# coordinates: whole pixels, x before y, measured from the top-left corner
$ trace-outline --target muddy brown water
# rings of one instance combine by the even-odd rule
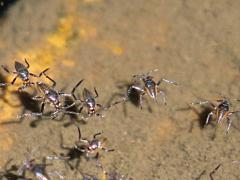
[[[30,70],[36,74],[45,68],[50,67],[50,74],[57,82],[57,88],[68,91],[81,79],[85,79],[83,86],[77,91],[82,92],[84,86],[91,90],[96,87],[99,93],[98,103],[105,104],[117,93],[125,93],[126,87],[118,88],[119,84],[129,85],[133,74],[145,73],[158,67],[159,71],[152,74],[157,81],[162,77],[175,80],[180,83],[178,87],[162,83],[161,88],[166,91],[168,105],[164,105],[160,96],[157,103],[146,97],[142,109],[128,101],[124,106],[120,104],[107,111],[104,119],[94,118],[90,119],[86,125],[81,125],[83,137],[91,137],[94,133],[104,131],[103,136],[108,137],[108,148],[115,148],[114,152],[102,153],[100,160],[108,172],[115,170],[120,173],[137,180],[144,179],[210,179],[209,173],[220,164],[223,164],[214,175],[215,179],[233,180],[240,179],[240,164],[232,162],[240,160],[239,133],[240,127],[239,118],[235,116],[230,132],[226,137],[225,132],[227,125],[225,121],[217,126],[214,121],[205,128],[201,128],[208,111],[200,106],[195,106],[196,110],[188,109],[188,104],[200,98],[204,98],[213,100],[219,98],[218,92],[232,98],[239,98],[240,36],[239,37],[240,22],[239,1],[217,0],[194,1],[184,0],[133,0],[129,1],[99,0],[58,0],[49,1],[19,0],[9,7],[0,21],[0,63],[13,69],[15,60],[22,61],[26,57],[31,65]],[[33,119],[27,118],[20,124],[0,125],[0,162],[1,168],[9,159],[13,159],[12,164],[20,165],[26,157],[27,149],[33,149],[33,157],[39,162],[44,156],[68,152],[60,148],[60,134],[62,134],[65,145],[71,147],[77,140],[78,136],[76,127],[72,125],[63,126],[73,120],[67,116],[61,121],[41,120],[36,127],[32,126]],[[24,109],[17,95],[12,92],[14,88],[10,87],[6,90],[1,90],[1,122],[13,121]],[[52,161],[53,165],[48,167],[49,171],[57,170],[67,179],[81,179],[81,175],[71,170],[61,161]],[[85,173],[96,175],[101,179],[105,179],[93,161],[87,161],[82,157],[78,169]],[[10,81],[12,77],[1,70],[2,80]],[[234,111],[239,108],[239,103],[234,101],[233,106]],[[26,111],[34,105],[27,101]],[[24,96],[23,100],[29,98]]]

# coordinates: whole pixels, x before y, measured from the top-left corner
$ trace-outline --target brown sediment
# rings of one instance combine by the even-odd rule
[[[220,137],[216,140],[212,140],[210,136],[215,127],[210,125],[204,130],[199,124],[198,115],[191,111],[176,111],[199,98],[214,99],[219,96],[215,92],[222,93],[227,96],[234,94],[236,99],[239,95],[239,32],[239,2],[235,1],[228,2],[223,0],[217,3],[213,0],[205,1],[181,1],[175,0],[169,1],[149,0],[113,1],[99,0],[39,1],[29,0],[28,2],[18,1],[12,8],[0,28],[0,63],[8,65],[9,69],[14,69],[14,60],[23,61],[25,57],[30,65],[30,72],[37,74],[46,68],[50,68],[48,74],[56,81],[59,88],[75,83],[81,79],[85,78],[84,85],[91,90],[95,86],[99,92],[99,103],[106,102],[117,92],[125,94],[125,90],[119,90],[115,85],[123,81],[130,81],[133,74],[141,74],[158,68],[159,72],[153,72],[154,80],[158,81],[162,77],[175,80],[180,83],[180,87],[169,88],[162,83],[161,88],[166,89],[167,101],[167,106],[163,107],[161,103],[157,104],[149,100],[149,105],[153,110],[148,110],[146,100],[142,110],[130,102],[126,102],[127,114],[123,117],[122,104],[108,110],[115,112],[110,120],[108,116],[111,112],[105,111],[106,118],[100,120],[93,118],[85,125],[80,125],[85,134],[93,134],[101,130],[108,135],[109,142],[116,150],[121,149],[121,156],[114,152],[105,157],[107,167],[117,166],[115,168],[135,179],[193,179],[205,169],[213,164],[239,159],[239,123],[235,119],[228,136]],[[63,121],[41,121],[37,127],[31,127],[32,119],[16,125],[0,125],[0,161],[1,165],[7,161],[6,157],[13,157],[16,164],[24,159],[23,155],[28,147],[33,148],[44,147],[38,152],[39,158],[54,153],[66,153],[59,147],[60,141],[59,134],[63,133],[66,144],[71,146],[77,135],[76,129],[72,126],[67,127],[63,124],[69,120],[67,116]],[[22,84],[19,80],[14,87],[7,88],[4,97],[16,106],[12,106],[4,101],[0,100],[0,123],[15,119],[20,112],[19,103],[12,91],[16,90]],[[239,171],[228,166],[224,166],[222,179],[235,179],[240,176]],[[59,160],[53,167],[62,172],[67,179],[76,179]],[[84,168],[89,162],[81,161],[80,168],[86,173],[96,167]],[[13,76],[4,73],[9,83]],[[201,106],[194,107],[201,113]],[[43,78],[33,81],[47,81]],[[35,37],[31,39],[34,33]]]

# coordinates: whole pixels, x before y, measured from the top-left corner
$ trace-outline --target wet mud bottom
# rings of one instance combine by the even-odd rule
[[[92,91],[96,88],[99,94],[97,101],[104,105],[119,98],[121,94],[125,94],[134,74],[142,74],[154,69],[160,70],[151,74],[156,82],[161,78],[176,80],[180,85],[175,86],[164,83],[160,84],[160,88],[166,93],[167,106],[163,102],[162,98],[159,94],[157,103],[147,96],[143,96],[143,110],[138,107],[139,98],[134,97],[124,104],[119,104],[104,112],[104,118],[93,117],[88,119],[86,124],[78,122],[83,137],[91,138],[94,133],[103,132],[101,136],[107,138],[107,146],[116,151],[110,152],[100,152],[99,160],[106,171],[110,173],[116,172],[133,179],[161,179],[165,180],[182,179],[210,179],[210,173],[214,179],[240,180],[240,140],[239,136],[240,122],[237,114],[231,117],[234,121],[227,136],[225,132],[227,127],[227,121],[218,124],[213,119],[206,127],[202,127],[209,112],[209,107],[196,105],[189,108],[189,104],[202,98],[213,101],[220,98],[219,93],[233,99],[239,99],[240,58],[239,31],[240,27],[239,18],[239,1],[215,0],[204,1],[176,0],[163,1],[155,0],[137,0],[125,1],[103,0],[36,1],[32,0],[25,1],[19,0],[10,5],[0,16],[0,64],[7,66],[10,70],[14,70],[14,64],[16,60],[23,63],[25,57],[30,65],[29,71],[37,74],[46,68],[50,68],[48,74],[57,82],[56,89],[70,92],[75,84],[81,79],[85,79],[77,91],[81,95],[84,87]],[[28,153],[40,163],[43,157],[57,155],[67,155],[69,150],[61,148],[61,142],[70,149],[78,140],[78,130],[74,124],[76,117],[66,115],[58,120],[26,118],[20,123],[6,123],[18,120],[17,116],[24,112],[38,111],[40,107],[31,98],[36,92],[30,88],[20,94],[15,91],[21,85],[21,81],[17,80],[16,85],[1,89],[0,114],[0,164],[2,168],[7,161],[12,159],[9,166],[22,164]],[[76,158],[68,162],[74,167],[78,163],[78,171],[72,169],[62,160],[46,160],[52,165],[46,166],[49,172],[56,171],[67,179],[71,180],[82,179],[81,173],[96,176],[100,179],[108,179],[96,165],[96,161],[82,158]],[[14,77],[1,69],[1,82],[10,82]],[[239,101],[233,101],[231,109],[240,110]],[[46,104],[46,110],[52,109]],[[57,175],[51,179],[60,179]]]

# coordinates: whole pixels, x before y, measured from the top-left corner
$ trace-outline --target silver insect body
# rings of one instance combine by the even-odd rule
[[[79,81],[73,89],[71,93],[75,101],[80,101],[82,104],[80,111],[81,112],[83,110],[84,106],[87,107],[87,112],[88,116],[86,117],[82,117],[86,119],[91,116],[94,115],[101,117],[104,117],[101,114],[97,113],[96,113],[99,109],[104,107],[100,104],[96,103],[96,98],[98,97],[98,93],[95,87],[94,89],[95,95],[94,97],[93,93],[86,88],[84,88],[82,93],[82,97],[77,98],[74,93],[76,89],[84,80],[82,79],[83,80]]]
[[[54,107],[59,108],[61,107],[61,105],[58,92],[57,92],[52,88],[50,87],[46,84],[41,82],[37,82],[37,84],[40,90],[44,95],[44,99],[54,106]]]
[[[87,139],[83,139],[81,136],[81,132],[79,126],[78,128],[79,138],[79,142],[80,142],[84,144],[84,146],[80,146],[76,145],[76,148],[80,150],[80,151],[85,153],[86,157],[89,157],[90,154],[95,154],[95,156],[96,160],[99,156],[99,154],[98,150],[102,150],[106,152],[113,151],[115,150],[113,149],[108,149],[106,148],[106,144],[107,138],[96,138],[103,133],[98,133],[94,134],[92,139],[91,140]]]
[[[157,101],[157,97],[158,87],[156,83],[151,79],[154,77],[147,76],[147,77],[143,79],[144,84],[144,88],[145,92],[147,92],[148,95],[156,101]]]
[[[93,151],[99,148],[102,148],[102,142],[101,141],[97,139],[93,139],[93,140],[88,142],[88,147],[86,148],[90,151]]]
[[[51,119],[53,119],[57,117],[58,113],[62,112],[65,114],[72,114],[77,115],[81,114],[79,112],[69,111],[67,109],[72,107],[77,103],[73,102],[72,104],[65,106],[62,105],[61,101],[61,97],[74,97],[72,93],[70,94],[56,91],[54,88],[56,86],[56,82],[47,75],[46,76],[45,71],[43,74],[45,75],[47,79],[48,79],[53,83],[52,86],[50,86],[42,82],[36,82],[37,86],[41,92],[42,94],[42,96],[37,96],[33,97],[33,100],[40,100],[41,102],[41,111],[39,112],[30,113],[26,113],[20,116],[20,118],[22,118],[28,116],[43,116],[44,106],[45,108],[45,103],[49,103],[51,105],[55,108],[55,111],[51,113]]]
[[[224,99],[218,100],[217,99],[218,104],[216,106],[215,104],[211,102],[206,100],[207,101],[202,101],[195,103],[191,103],[194,104],[201,104],[199,105],[205,104],[209,104],[212,110],[208,115],[206,119],[205,126],[209,123],[210,119],[214,116],[218,124],[219,123],[223,121],[223,120],[227,120],[228,125],[227,128],[226,133],[228,133],[232,123],[232,118],[230,118],[232,114],[239,113],[239,111],[230,111],[230,107],[231,105],[230,101],[225,98]]]
[[[46,165],[44,164],[34,164],[34,159],[30,160],[25,160],[22,167],[20,168],[18,172],[20,176],[24,175],[27,170],[33,173],[35,177],[39,179],[40,180],[50,180],[50,179],[45,171]]]
[[[30,81],[30,76],[38,78],[42,76],[45,72],[49,70],[49,68],[48,68],[43,71],[38,75],[36,75],[32,73],[31,74],[28,70],[30,66],[26,59],[25,60],[26,65],[23,64],[17,61],[15,61],[15,71],[11,72],[8,68],[2,65],[2,68],[8,73],[14,74],[15,76],[11,83],[0,83],[0,87],[11,86],[9,85],[14,85],[14,84],[18,77],[19,78],[21,79],[23,84],[22,86],[18,88],[19,91],[23,91],[22,90],[35,84],[35,83]]]
[[[95,113],[97,105],[95,99],[95,98],[99,96],[97,94],[94,98],[93,95],[88,89],[84,88],[83,91],[82,97],[83,95],[83,101],[88,108],[88,114],[92,114],[91,115]]]
[[[15,67],[18,77],[19,77],[25,82],[29,82],[29,73],[28,69],[29,65],[27,67],[21,63],[17,61],[15,61]]]
[[[220,123],[222,120],[227,119],[229,126],[228,124],[227,133],[231,125],[232,120],[231,122],[230,116],[234,113],[236,112],[230,112],[230,103],[226,100],[218,100],[218,102],[220,102],[218,105],[214,105],[213,103],[206,101],[206,102],[210,103],[210,104],[213,109],[214,110],[210,112],[207,117],[205,125],[206,123],[206,126],[209,122],[210,118],[214,115],[215,115],[217,122],[218,123]]]
[[[217,106],[216,111],[217,123],[219,123],[229,115],[230,105],[230,103],[226,100],[224,100]]]
[[[166,102],[165,95],[164,91],[160,90],[159,85],[163,82],[165,82],[171,84],[177,85],[177,82],[169,80],[162,78],[156,83],[153,79],[153,77],[149,75],[150,73],[158,70],[159,69],[155,69],[145,74],[137,75],[133,75],[133,78],[135,78],[135,83],[137,82],[136,80],[139,80],[143,82],[143,87],[139,87],[137,84],[131,85],[129,89],[128,90],[127,96],[128,98],[130,94],[132,89],[134,89],[140,92],[140,106],[142,109],[142,99],[145,94],[146,94],[151,98],[155,100],[157,103],[157,95],[158,93],[162,95],[163,96],[163,100],[166,105]]]

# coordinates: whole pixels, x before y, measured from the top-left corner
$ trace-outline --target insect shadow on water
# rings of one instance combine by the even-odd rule
[[[192,105],[202,105],[210,108],[212,112],[208,113],[204,126],[207,126],[210,121],[213,120],[217,121],[217,124],[221,123],[221,122],[226,120],[228,125],[227,124],[226,134],[228,134],[231,126],[232,124],[232,115],[236,115],[240,113],[240,111],[232,111],[233,107],[231,100],[240,101],[237,99],[231,99],[224,96],[221,96],[224,98],[211,101],[207,100],[203,100],[196,102],[192,103]],[[212,139],[214,139],[215,138],[217,126],[216,126],[214,135]]]
[[[0,99],[5,103],[13,107],[15,107],[15,105],[8,101],[5,96],[6,96],[7,90],[7,86],[2,86],[0,90]],[[0,82],[6,82],[6,76],[4,76],[1,72],[0,74]]]
[[[97,167],[102,168],[102,166],[100,162],[99,161],[99,157],[100,155],[99,150],[105,151],[106,152],[110,152],[115,150],[113,149],[107,149],[106,147],[106,143],[107,139],[105,138],[99,138],[97,137],[103,133],[98,133],[94,134],[92,139],[88,139],[82,138],[81,132],[79,127],[77,125],[78,133],[79,137],[78,140],[73,147],[69,147],[65,146],[63,142],[63,137],[61,133],[60,135],[60,139],[61,139],[60,143],[60,147],[63,149],[68,151],[67,154],[62,154],[61,152],[60,156],[48,156],[47,158],[50,160],[64,160],[66,164],[70,167],[71,170],[78,169],[81,159],[81,157],[84,157],[87,161],[91,159],[95,159],[97,164],[96,163]],[[74,161],[72,160],[77,160],[77,161],[74,167],[70,162],[70,161]]]
[[[13,94],[17,96],[20,101],[20,105],[18,105],[18,107],[22,106],[22,110],[21,115],[27,113],[25,112],[30,111],[32,113],[39,112],[40,110],[40,104],[32,99],[32,95],[29,93],[24,91],[18,92],[20,91],[13,91]],[[17,120],[0,123],[3,124],[21,123],[22,123],[24,119],[24,116],[19,116],[22,117]],[[31,121],[30,126],[34,128],[37,127],[37,122],[38,122],[43,119],[39,116],[35,117],[38,119]]]
[[[27,151],[26,157],[22,164],[18,170],[18,174],[25,177],[25,175],[27,171],[33,174],[36,178],[37,179],[46,180],[50,180],[50,176],[56,176],[63,180],[64,178],[59,172],[55,170],[50,172],[51,171],[47,171],[47,167],[52,166],[52,164],[51,163],[47,163],[47,158],[45,157],[43,157],[40,163],[37,163],[35,159],[31,157],[33,153],[36,149],[31,150],[31,152],[28,148]]]
[[[76,148],[76,146],[71,147],[65,146],[63,140],[63,136],[61,132],[60,135],[60,148],[67,151],[67,153],[66,154],[62,153],[59,154],[59,156],[53,155],[55,156],[47,156],[47,159],[52,160],[64,160],[65,164],[67,164],[71,170],[77,170],[79,166],[81,159],[81,155],[82,157],[84,153],[80,151]],[[74,165],[73,166],[71,162],[73,161],[76,160],[76,164]],[[54,154],[56,154],[55,151]]]
[[[82,124],[87,124],[85,123],[87,122],[82,119],[79,120],[79,116],[76,114],[63,114],[62,118],[63,120],[65,116],[68,116],[70,120],[70,121],[65,123],[64,126],[65,127],[69,127],[69,126],[77,123]],[[64,102],[64,106],[69,106],[74,103],[74,100],[73,99],[69,97],[65,97]],[[77,105],[75,103],[75,105],[70,107],[69,109],[68,107],[68,111],[74,112],[78,113],[79,111],[79,109]]]
[[[82,78],[76,85],[71,92],[71,93],[73,97],[76,102],[80,102],[81,104],[81,106],[79,112],[82,112],[85,108],[87,112],[87,114],[83,116],[82,119],[86,120],[90,117],[95,116],[102,118],[104,117],[103,115],[98,112],[102,110],[107,110],[109,107],[108,108],[96,102],[96,100],[99,96],[97,89],[94,86],[94,93],[93,93],[85,87],[82,92],[82,98],[79,94],[79,92],[76,96],[75,90],[81,85],[84,80]]]
[[[81,113],[79,112],[72,112],[67,109],[75,105],[75,102],[68,106],[63,106],[63,103],[61,99],[63,97],[68,97],[66,96],[73,97],[73,95],[72,93],[70,94],[62,92],[55,90],[56,84],[56,82],[46,74],[43,71],[44,76],[53,83],[52,84],[51,86],[50,86],[42,82],[38,82],[36,83],[41,93],[41,95],[39,96],[34,96],[33,99],[41,102],[41,108],[40,112],[34,113],[26,113],[19,117],[20,118],[28,116],[28,117],[32,117],[39,116],[49,118],[53,120],[54,119],[60,114],[58,113],[70,114],[74,114],[78,115]],[[54,112],[51,112],[50,115],[46,114],[45,116],[44,110],[45,104],[49,104],[55,108]],[[75,88],[76,87],[72,88],[75,89]]]
[[[47,68],[41,72],[37,75],[30,72],[29,71],[30,65],[26,59],[25,60],[25,64],[23,64],[17,61],[15,61],[15,71],[10,71],[7,67],[3,65],[1,66],[5,72],[9,73],[10,74],[14,74],[14,77],[10,84],[5,82],[0,83],[0,87],[3,87],[10,86],[14,85],[17,79],[20,79],[22,81],[22,85],[18,88],[18,91],[22,91],[27,88],[32,86],[35,85],[35,82],[32,82],[30,78],[31,77],[39,78],[49,70],[49,68]]]
[[[124,81],[116,83],[116,87],[120,90],[120,92],[114,93],[112,95],[108,101],[107,104],[107,106],[111,106],[111,104],[118,104],[125,101],[128,101],[136,107],[139,107],[140,105],[140,92],[133,88],[130,88],[135,84],[130,82]],[[125,117],[127,116],[127,112],[126,103],[122,103],[123,105],[123,112]],[[147,103],[148,110],[151,114],[153,112],[151,107],[148,101],[146,101]],[[115,101],[117,102],[112,102],[118,97],[121,99],[119,100]],[[125,90],[125,94],[124,92]]]
[[[189,129],[190,134],[191,133],[194,127],[195,122],[197,121],[200,129],[203,129],[205,127],[206,119],[208,115],[212,110],[210,107],[206,106],[202,106],[201,109],[202,110],[196,110],[198,109],[193,106],[189,104],[188,103],[187,107],[177,109],[177,111],[193,111],[198,117],[197,119],[193,119],[191,123],[191,125]],[[210,125],[213,126],[212,121],[210,121]]]
[[[151,73],[154,72],[158,71],[158,69],[155,69],[143,74],[137,74],[132,76],[134,80],[134,84],[130,86],[130,87],[128,90],[127,97],[128,97],[132,89],[134,89],[140,92],[140,107],[142,110],[143,101],[143,97],[146,96],[150,97],[152,99],[157,103],[158,103],[157,98],[158,94],[162,96],[164,104],[166,105],[166,95],[164,91],[160,88],[161,83],[163,82],[174,85],[179,85],[176,81],[172,80],[164,79],[166,78],[161,78],[157,81],[155,81],[153,76],[150,76]],[[140,81],[142,85],[139,86],[139,85]]]
[[[31,179],[26,179],[24,176],[20,175],[17,174],[18,168],[16,165],[12,165],[9,169],[8,167],[12,160],[13,159],[11,159],[7,161],[0,172],[0,179],[7,180],[29,180]],[[14,173],[15,172],[17,173]]]
[[[99,104],[96,99],[99,97],[99,94],[95,86],[94,88],[94,92],[91,91],[86,88],[83,88],[82,95],[82,97],[79,93],[75,93],[76,89],[80,86],[83,81],[83,79],[76,84],[76,85],[71,92],[75,102],[80,102],[81,107],[80,107],[79,111],[80,113],[85,110],[86,111],[82,113],[83,115],[82,120],[86,120],[89,118],[94,116],[102,118],[105,116],[100,113],[100,112],[105,111],[114,106],[125,101],[125,98],[122,99],[122,100],[114,102],[114,103],[106,105]]]

